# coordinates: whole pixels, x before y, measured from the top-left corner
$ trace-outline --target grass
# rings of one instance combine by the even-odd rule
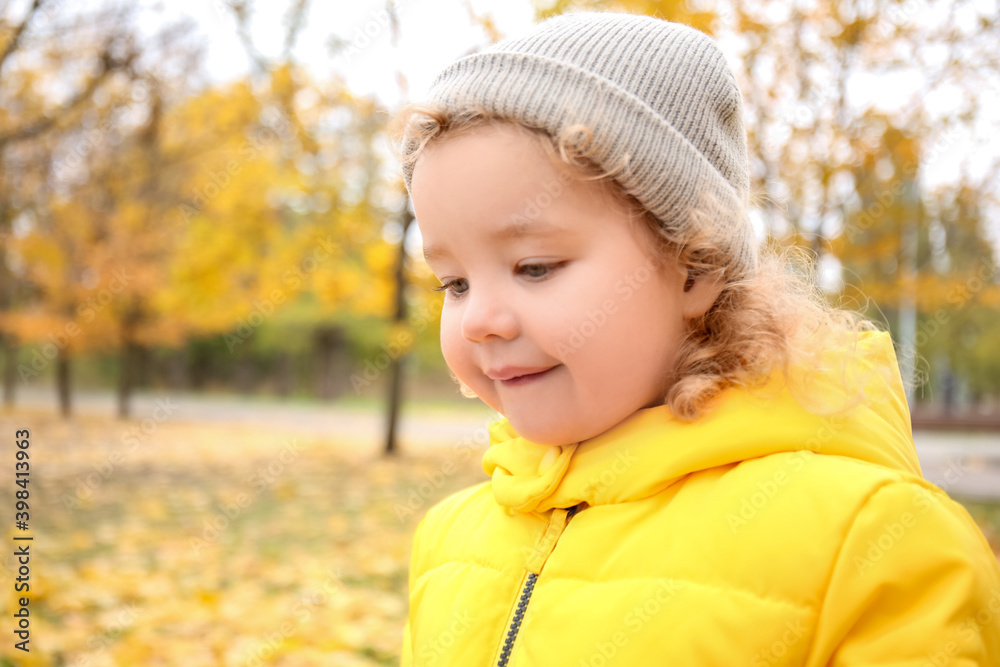
[[[5,433],[28,425],[32,430],[31,524],[32,528],[31,653],[25,655],[3,642],[0,657],[21,666],[185,665],[398,665],[405,611],[410,539],[423,510],[449,493],[483,479],[477,461],[471,456],[411,513],[398,512],[426,476],[438,472],[447,450],[392,460],[371,457],[353,443],[301,438],[292,447],[287,434],[231,426],[164,423],[138,447],[126,451],[119,436],[126,427],[112,419],[78,418],[64,423],[34,412],[0,418]],[[0,615],[11,618],[16,565],[10,555],[0,561]],[[5,445],[3,458],[14,459]],[[9,515],[8,500],[0,506]]]

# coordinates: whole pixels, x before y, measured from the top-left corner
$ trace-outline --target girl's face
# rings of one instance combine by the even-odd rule
[[[441,320],[441,343],[445,360],[458,379],[504,416],[522,436],[539,443],[561,445],[588,439],[608,430],[638,410],[663,403],[685,320],[709,308],[703,288],[684,291],[686,275],[673,260],[654,259],[647,236],[601,185],[569,179],[564,166],[554,164],[526,130],[506,124],[493,124],[426,146],[415,167],[411,185],[413,205],[423,238],[425,258],[446,290]]]

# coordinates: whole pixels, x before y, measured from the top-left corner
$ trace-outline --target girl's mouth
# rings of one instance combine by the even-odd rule
[[[523,386],[540,380],[548,376],[558,366],[558,365],[545,369],[538,370],[526,369],[500,369],[495,373],[490,373],[490,375],[495,375],[494,379],[498,380],[505,386]]]

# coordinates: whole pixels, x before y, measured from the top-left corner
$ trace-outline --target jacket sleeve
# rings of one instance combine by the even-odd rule
[[[1000,568],[983,535],[965,509],[939,489],[913,482],[893,482],[876,489],[861,507],[846,534],[832,572],[820,612],[808,666],[853,667],[868,665],[963,667],[1000,665]]]
[[[411,546],[411,554],[408,575],[408,607],[407,618],[404,628],[401,655],[401,667],[411,667],[413,663],[412,621],[415,616],[415,612],[413,596],[414,586],[417,576],[417,570],[421,554],[420,547],[422,530],[426,522],[426,515],[417,526]]]
[[[410,667],[413,663],[412,647],[410,637],[410,623],[408,618],[404,628],[401,663],[401,667]]]

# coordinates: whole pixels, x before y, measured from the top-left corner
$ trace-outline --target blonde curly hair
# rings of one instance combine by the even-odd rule
[[[468,108],[453,114],[431,103],[408,104],[396,114],[390,127],[391,146],[402,164],[412,168],[426,146],[492,123],[505,123],[527,130],[552,160],[570,167],[571,177],[604,185],[609,193],[624,204],[651,242],[651,253],[672,258],[688,268],[689,282],[700,276],[720,276],[724,285],[714,305],[703,315],[689,321],[664,402],[679,419],[695,420],[711,408],[712,399],[729,386],[762,387],[777,370],[790,380],[789,369],[806,370],[796,376],[807,383],[812,373],[837,373],[845,390],[845,400],[832,408],[829,403],[808,405],[808,392],[799,387],[800,402],[815,412],[838,412],[862,400],[865,381],[851,368],[830,369],[824,366],[824,351],[836,347],[856,348],[861,332],[879,330],[875,324],[859,313],[831,305],[817,285],[814,262],[807,251],[796,247],[781,248],[774,244],[762,248],[755,273],[735,276],[725,251],[702,230],[709,228],[705,221],[734,215],[707,197],[688,212],[695,222],[678,232],[665,230],[659,220],[623,189],[614,176],[625,164],[605,171],[587,156],[593,131],[582,125],[571,126],[558,137],[499,116],[481,108]]]

